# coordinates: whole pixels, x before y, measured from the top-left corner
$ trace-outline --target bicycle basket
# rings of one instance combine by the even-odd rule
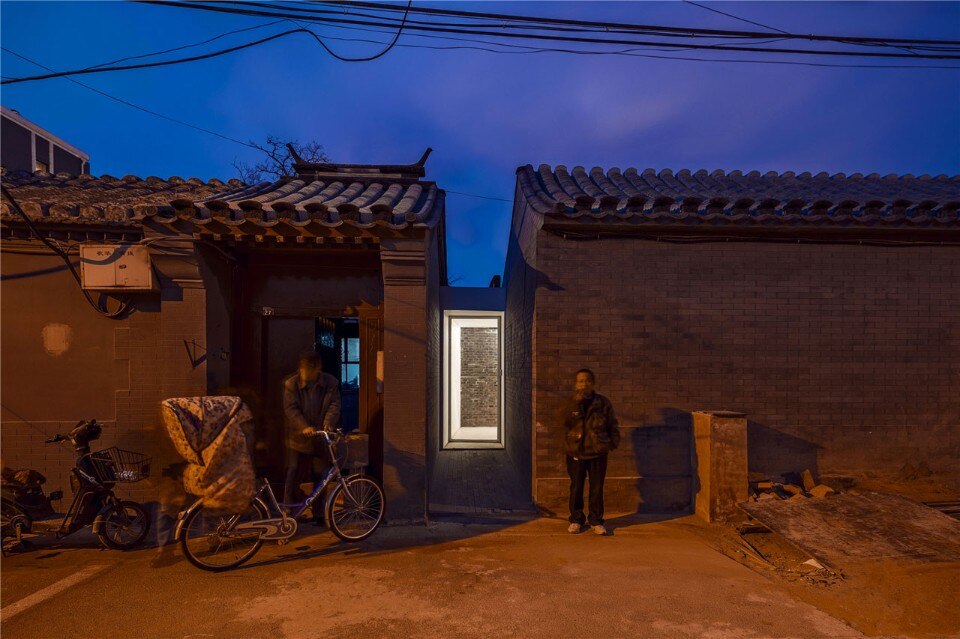
[[[364,433],[349,433],[343,437],[335,448],[337,464],[342,468],[361,468],[369,465],[369,435]]]
[[[149,476],[151,458],[144,454],[126,450],[115,447],[111,447],[88,454],[89,466],[96,479],[101,482],[120,482],[131,483],[141,481]]]

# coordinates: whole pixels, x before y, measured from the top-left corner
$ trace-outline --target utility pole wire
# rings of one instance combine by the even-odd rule
[[[504,21],[512,21],[535,22],[554,25],[591,26],[597,28],[629,28],[633,30],[658,30],[679,33],[693,33],[730,36],[757,37],[770,37],[769,33],[750,31],[739,31],[655,25],[648,25],[553,18],[531,16],[488,13],[421,7],[410,9],[414,13],[490,19]],[[960,41],[931,39],[897,38],[873,38],[858,36],[843,36],[787,33],[791,38],[818,41],[853,42],[873,42],[933,44],[960,45]],[[399,7],[389,4],[348,0],[334,3],[321,0],[310,1],[339,7],[350,6],[388,11],[400,11]]]
[[[910,57],[899,54],[868,52],[839,52],[751,47],[738,47],[723,45],[704,45],[644,42],[590,38],[577,38],[545,35],[501,33],[467,30],[419,27],[408,24],[407,28],[448,33],[527,39],[568,41],[595,44],[624,44],[635,45],[639,48],[660,45],[682,50],[703,49],[723,51],[780,52],[809,55],[842,55],[866,57],[886,57],[916,59],[960,59],[960,56],[917,55]],[[378,54],[362,58],[346,58],[331,50],[315,32],[305,28],[293,29],[254,41],[205,54],[165,61],[117,66],[101,66],[63,72],[57,72],[35,76],[4,79],[0,84],[4,85],[76,75],[168,66],[218,57],[237,51],[256,46],[297,33],[308,33],[331,55],[344,61],[353,62],[367,61],[382,56],[396,45],[405,22],[401,22],[401,27],[386,48]],[[153,4],[244,15],[255,15],[293,19],[303,19],[324,24],[328,22],[357,24],[380,27],[390,27],[393,25],[366,21],[324,19],[248,10],[231,9],[209,5],[197,5],[185,2],[156,2],[152,0],[139,0],[149,4]],[[752,62],[774,64],[802,64],[808,66],[841,66],[837,65],[762,60],[758,61],[692,58],[679,56],[658,56],[627,52],[621,52],[625,56],[720,62]],[[932,68],[953,69],[957,67],[918,65],[900,67],[893,65],[861,65],[862,67],[885,68]],[[541,49],[542,53],[552,51],[563,53],[594,54],[612,54],[608,51],[583,51],[556,49]],[[413,8],[408,4],[406,11],[417,10]],[[876,39],[865,39],[874,42],[880,42]]]
[[[241,145],[258,150],[262,150],[257,146],[248,142],[244,142],[240,140],[160,113],[118,97],[81,82],[67,75],[65,79],[100,95],[153,116],[211,135]],[[6,47],[0,47],[4,51],[33,65],[54,73],[53,69],[14,51]]]
[[[168,66],[218,57],[230,53],[262,44],[297,33],[306,33],[310,35],[332,56],[344,62],[368,62],[383,56],[395,46],[403,30],[404,24],[402,22],[392,41],[380,52],[371,56],[356,58],[343,57],[332,50],[314,33],[308,29],[302,28],[290,30],[255,41],[209,53],[174,60],[106,67],[102,66],[91,67],[65,72],[56,72],[36,76],[6,79],[2,81],[0,85],[12,84],[30,81],[42,80],[75,75]],[[408,10],[412,4],[411,0],[408,3]]]
[[[700,8],[709,11],[732,18],[736,20],[755,25],[769,30],[778,32],[782,34],[789,35],[786,31],[734,15],[690,0],[682,0],[686,3]]]
[[[770,30],[789,35],[789,33],[778,28],[760,23],[738,16],[689,0],[682,0],[687,4],[740,21],[762,27]],[[892,46],[897,49],[910,53],[915,54],[913,49],[887,44],[881,46]],[[848,40],[839,40],[842,42],[854,44],[863,44],[861,43],[852,43]]]
[[[960,55],[919,54],[911,57],[896,53],[832,50],[798,49],[771,47],[753,47],[732,45],[698,44],[637,40],[580,37],[526,33],[522,34],[454,28],[408,24],[407,29],[420,31],[488,36],[497,38],[520,39],[612,45],[647,46],[720,51],[763,53],[780,53],[806,55],[925,59],[941,60],[960,59]],[[267,17],[280,17],[322,23],[337,23],[384,27],[393,26],[388,23],[359,20],[310,16],[300,16],[289,13],[224,7],[206,3],[202,4],[175,0],[135,0],[147,4],[231,14]],[[792,34],[788,37],[810,39],[808,36],[800,36]],[[769,38],[771,34],[765,33],[762,37]],[[879,39],[872,39],[873,43]]]

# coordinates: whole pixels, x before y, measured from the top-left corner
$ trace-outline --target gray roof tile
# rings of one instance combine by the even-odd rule
[[[293,230],[313,222],[326,227],[336,227],[345,224],[361,228],[377,226],[400,229],[416,224],[433,226],[442,210],[443,194],[434,183],[408,180],[392,181],[390,177],[373,174],[369,176],[347,175],[334,177],[324,175],[284,178],[279,181],[245,185],[237,180],[228,181],[149,177],[144,180],[131,175],[123,178],[20,173],[3,174],[3,182],[31,218],[48,223],[75,223],[139,226],[149,217],[153,222],[172,224],[184,220],[201,225],[216,221],[235,227],[251,224],[262,227],[275,227],[279,224],[290,224]],[[18,219],[5,200],[0,213],[4,222]]]
[[[788,226],[929,226],[960,228],[960,176],[862,175],[793,173],[722,171],[678,171],[629,168],[625,170],[575,167],[570,173],[565,166],[527,165],[518,169],[518,184],[522,195],[533,209],[542,215],[559,220],[606,221],[612,224],[632,223],[733,224]]]

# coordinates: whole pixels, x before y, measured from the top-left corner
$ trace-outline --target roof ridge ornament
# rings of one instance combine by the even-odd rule
[[[292,146],[288,144],[288,148],[295,162],[294,169],[298,176],[312,178],[322,175],[350,176],[361,179],[375,176],[417,180],[425,176],[425,164],[433,149],[428,147],[416,163],[403,165],[386,165],[306,162],[298,156]]]

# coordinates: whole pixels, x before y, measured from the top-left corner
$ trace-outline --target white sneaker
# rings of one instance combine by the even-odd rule
[[[607,529],[602,525],[597,525],[592,527],[592,532],[598,535],[604,536],[608,534]]]
[[[576,534],[580,533],[582,529],[582,525],[577,523],[571,523],[568,527],[567,531],[571,534]]]

